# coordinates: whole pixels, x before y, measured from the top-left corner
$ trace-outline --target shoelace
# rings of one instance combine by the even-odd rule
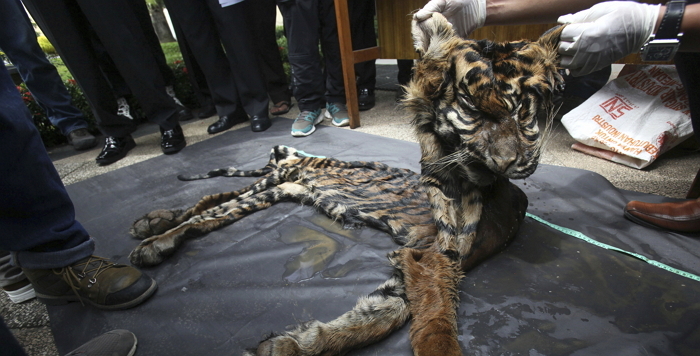
[[[80,282],[84,278],[89,277],[87,288],[90,288],[97,283],[97,277],[106,270],[115,266],[115,263],[109,261],[105,258],[95,256],[91,256],[84,262],[78,263],[74,265],[58,269],[53,270],[54,274],[61,275],[65,282],[67,282],[81,303],[84,305],[82,298],[78,292],[79,288],[72,281]],[[81,265],[82,269],[80,272],[76,273],[75,269],[80,267]],[[90,265],[94,263],[94,267]]]
[[[315,119],[314,113],[310,111],[302,118],[303,120],[308,121],[313,123]]]
[[[340,108],[334,104],[330,104],[327,106],[327,110],[331,112],[331,114],[335,114],[340,111]]]

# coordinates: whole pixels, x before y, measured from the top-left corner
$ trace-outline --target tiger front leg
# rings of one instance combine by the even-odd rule
[[[269,207],[275,203],[287,199],[294,194],[303,194],[307,191],[298,185],[289,183],[284,183],[279,186],[259,193],[241,197],[235,192],[210,196],[210,200],[204,199],[194,207],[176,218],[177,222],[185,217],[191,216],[188,220],[169,230],[159,235],[153,236],[144,240],[133,250],[129,256],[131,263],[138,266],[158,265],[168,256],[174,253],[181,244],[188,239],[201,236],[214,230],[220,229],[237,221],[246,216]],[[236,193],[235,197],[240,199],[233,199],[231,195]],[[209,209],[203,210],[208,205]]]
[[[458,330],[457,326],[458,288],[463,275],[459,262],[451,259],[436,249],[436,245],[425,249],[404,248],[394,252],[390,257],[392,264],[403,273],[404,284],[410,312],[412,316],[410,331],[410,338],[413,351],[415,356],[457,356],[462,354],[457,338]]]
[[[252,188],[261,184],[262,179],[253,185],[245,187],[240,190],[209,195],[205,196],[195,205],[186,210],[176,209],[171,210],[161,209],[153,211],[136,220],[132,225],[129,232],[134,237],[142,240],[153,236],[162,234],[182,224],[194,216],[200,215],[207,210],[241,197],[244,193],[248,193]]]
[[[245,351],[244,356],[295,356],[342,355],[349,351],[381,340],[406,323],[410,315],[408,309],[404,292],[403,282],[400,274],[395,273],[392,277],[367,296],[360,298],[354,308],[332,321],[325,323],[316,320],[298,325],[292,330],[271,337],[261,342],[256,349]]]
[[[129,255],[130,262],[134,265],[139,266],[153,266],[161,263],[167,257],[173,254],[180,245],[187,239],[199,236],[225,225],[226,217],[220,217],[214,220],[201,221],[199,220],[185,223],[160,235],[153,236],[143,240]]]

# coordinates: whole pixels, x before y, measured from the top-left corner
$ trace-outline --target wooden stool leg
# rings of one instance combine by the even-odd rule
[[[348,4],[348,0],[335,0],[335,6],[342,65],[342,70],[344,78],[344,83],[346,94],[346,104],[348,111],[350,122],[350,128],[355,128],[360,126],[360,120],[355,73],[354,67],[355,61],[350,30]]]

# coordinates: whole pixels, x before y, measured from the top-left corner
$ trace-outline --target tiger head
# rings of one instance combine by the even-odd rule
[[[562,27],[548,31],[537,41],[524,41],[497,43],[487,40],[466,40],[458,37],[445,17],[436,13],[429,19],[419,23],[414,21],[412,29],[415,47],[421,58],[415,65],[413,78],[406,88],[407,94],[403,104],[415,118],[413,122],[422,151],[422,174],[441,180],[455,174],[479,186],[488,185],[498,176],[514,179],[524,178],[533,173],[537,166],[542,145],[538,119],[550,121],[555,113],[554,99],[563,91],[563,79],[558,70],[557,47]]]

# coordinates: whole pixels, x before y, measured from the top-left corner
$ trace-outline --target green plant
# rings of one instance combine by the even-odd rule
[[[169,42],[167,43],[161,43],[161,47],[166,58],[166,62],[172,65],[175,61],[182,60],[182,55],[179,46],[177,42]]]
[[[66,139],[57,128],[53,126],[45,115],[44,111],[36,101],[30,92],[29,92],[24,83],[21,83],[17,88],[23,101],[29,110],[34,123],[39,131],[43,142],[46,147],[49,147],[65,143]]]
[[[54,47],[51,42],[50,42],[46,36],[38,36],[37,39],[38,43],[41,48],[43,52],[49,55],[57,55],[57,53]]]
[[[288,82],[291,81],[291,69],[289,64],[288,53],[288,49],[287,40],[285,35],[283,26],[277,26],[276,31],[276,36],[278,48],[279,49],[285,73],[287,77]]]
[[[175,76],[175,81],[173,88],[178,98],[183,104],[185,106],[189,108],[194,108],[199,107],[199,103],[195,94],[188,76],[188,72],[184,62],[181,58],[172,62],[171,62],[170,66]]]
[[[47,56],[47,57],[53,66],[54,65],[63,81],[65,81],[73,79],[72,75],[62,60],[59,56]]]

